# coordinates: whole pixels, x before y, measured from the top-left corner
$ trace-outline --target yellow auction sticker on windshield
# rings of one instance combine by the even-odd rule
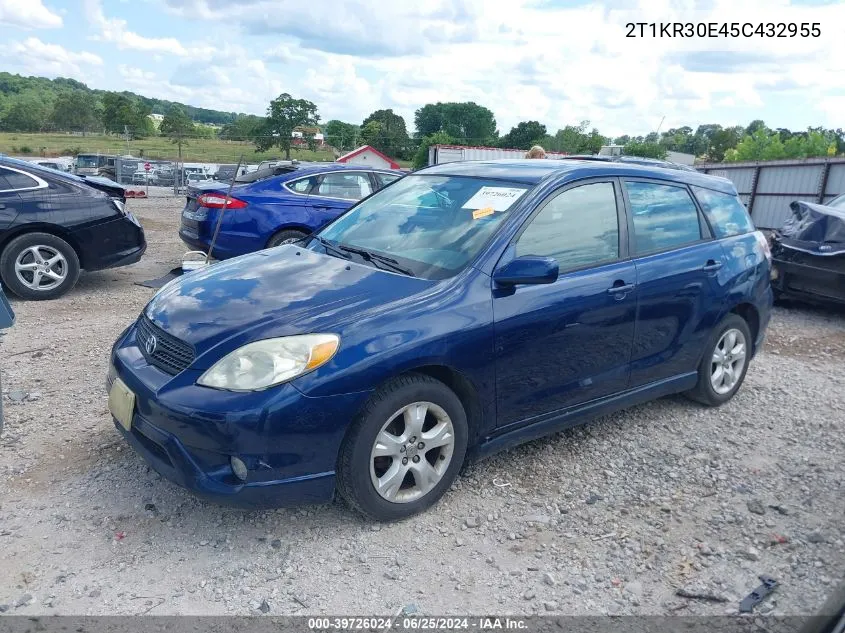
[[[473,211],[472,215],[473,219],[479,219],[490,215],[494,213],[494,209],[491,207],[484,208]]]

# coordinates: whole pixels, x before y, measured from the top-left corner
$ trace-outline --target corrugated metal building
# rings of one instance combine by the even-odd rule
[[[714,163],[697,165],[696,169],[712,175],[726,177],[732,181],[758,227],[770,229],[779,228],[790,213],[789,204],[795,200],[824,203],[845,192],[845,158],[841,157],[727,163]]]
[[[450,162],[475,160],[518,159],[525,157],[526,150],[483,147],[474,147],[450,145],[431,145],[429,149],[428,165],[432,165]],[[567,156],[569,154],[549,151],[545,153],[548,158],[558,158]]]

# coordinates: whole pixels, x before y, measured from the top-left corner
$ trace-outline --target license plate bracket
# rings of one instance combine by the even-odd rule
[[[109,392],[108,407],[112,415],[121,425],[127,431],[131,431],[132,420],[134,413],[136,396],[120,378],[116,377]]]

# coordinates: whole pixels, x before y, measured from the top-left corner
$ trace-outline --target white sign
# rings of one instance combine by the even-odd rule
[[[467,209],[472,209],[491,208],[495,211],[506,211],[520,197],[524,194],[526,190],[521,188],[515,188],[488,186],[484,186],[461,207]]]

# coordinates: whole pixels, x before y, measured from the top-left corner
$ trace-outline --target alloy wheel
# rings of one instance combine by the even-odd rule
[[[746,340],[744,334],[739,329],[731,328],[724,332],[714,349],[711,361],[711,386],[717,394],[724,395],[733,389],[741,377],[746,361]]]
[[[41,291],[51,290],[62,284],[66,280],[68,273],[68,263],[64,255],[54,247],[43,245],[33,245],[20,252],[15,260],[14,267],[17,279],[24,285],[32,290]]]
[[[415,402],[405,406],[390,417],[377,435],[371,452],[370,473],[373,486],[381,497],[393,503],[408,503],[424,497],[438,484],[448,469],[452,459],[455,443],[455,433],[452,421],[444,409],[431,402]]]

